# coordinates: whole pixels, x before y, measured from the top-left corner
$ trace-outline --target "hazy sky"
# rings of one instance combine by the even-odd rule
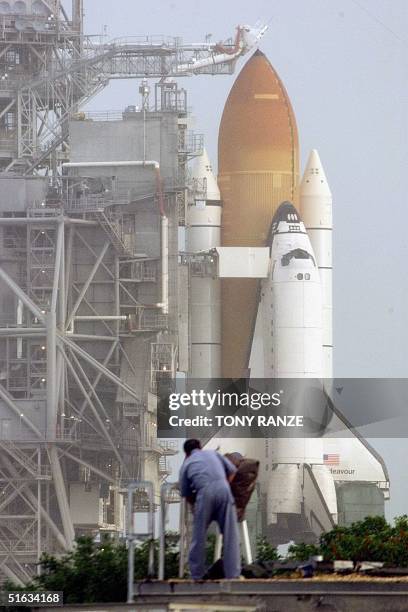
[[[209,32],[215,42],[234,35],[236,25],[264,20],[271,25],[260,46],[283,80],[292,102],[297,119],[303,164],[311,148],[318,148],[334,197],[334,311],[335,377],[408,377],[407,345],[408,341],[407,209],[408,137],[407,129],[408,75],[408,2],[401,0],[289,0],[280,3],[263,0],[206,1],[168,0],[141,2],[134,0],[85,0],[86,32],[101,35],[106,25],[109,37],[154,34],[181,36],[185,42],[202,42]],[[217,133],[224,102],[235,77],[196,77],[184,80],[196,120],[196,131],[204,133],[208,150],[216,167]],[[384,455],[392,478],[392,499],[388,512],[389,516],[408,512],[404,465],[406,460],[405,441],[388,443],[381,439],[375,446]],[[127,104],[139,104],[138,81],[115,81],[90,104],[92,110],[123,109]]]

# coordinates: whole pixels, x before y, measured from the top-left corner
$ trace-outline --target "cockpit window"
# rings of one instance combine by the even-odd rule
[[[283,256],[281,260],[282,266],[288,266],[291,260],[294,259],[300,259],[304,260],[311,259],[313,263],[314,267],[316,265],[313,256],[309,253],[303,249],[298,248],[291,251],[287,253]]]

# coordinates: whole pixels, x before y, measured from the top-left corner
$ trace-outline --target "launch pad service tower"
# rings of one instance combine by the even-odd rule
[[[0,565],[2,577],[21,585],[29,581],[43,552],[58,555],[71,549],[77,535],[124,537],[127,488],[130,482],[150,482],[153,492],[153,507],[158,507],[160,486],[170,474],[168,458],[177,452],[177,444],[157,438],[157,390],[160,383],[190,369],[190,351],[208,350],[208,362],[219,368],[219,356],[209,346],[219,336],[203,336],[197,327],[190,342],[188,305],[189,265],[179,265],[178,229],[185,224],[189,184],[188,162],[203,155],[203,136],[190,130],[186,91],[175,81],[180,76],[232,74],[238,59],[253,49],[265,29],[238,26],[234,39],[223,43],[183,44],[180,38],[142,37],[108,42],[83,33],[83,2],[51,0],[9,0],[0,3],[0,343]],[[85,113],[80,109],[114,79],[141,79],[127,108],[103,113]],[[219,225],[219,194],[206,187],[203,199],[215,204],[210,224]],[[134,497],[134,513],[145,511],[149,500],[142,483]],[[193,283],[194,296],[211,290],[210,303],[216,302],[217,284]],[[195,237],[190,247],[207,249],[213,239]],[[191,311],[199,310],[199,297],[193,297]]]

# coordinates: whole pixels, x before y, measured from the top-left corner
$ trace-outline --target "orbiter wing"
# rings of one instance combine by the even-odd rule
[[[389,498],[389,475],[383,459],[334,404],[332,402],[332,409],[333,415],[328,428],[323,437],[324,461],[330,468],[333,478],[336,482],[348,482],[375,483],[383,491],[385,500]]]

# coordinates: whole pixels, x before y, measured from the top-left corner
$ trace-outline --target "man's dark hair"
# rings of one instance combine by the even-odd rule
[[[183,446],[183,450],[188,457],[192,452],[193,450],[197,449],[201,449],[201,443],[199,440],[195,439],[188,439],[190,440],[186,440]]]

